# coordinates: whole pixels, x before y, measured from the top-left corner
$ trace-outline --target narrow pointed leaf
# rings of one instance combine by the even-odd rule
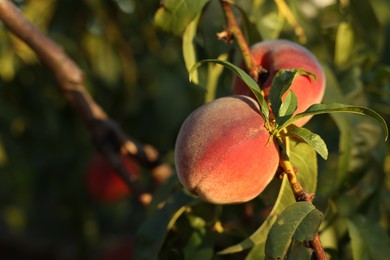
[[[312,148],[314,148],[319,155],[324,159],[326,160],[328,156],[328,150],[326,144],[322,138],[318,135],[312,132],[308,129],[300,127],[296,127],[295,125],[290,125],[288,132],[288,134],[298,138],[304,141],[309,144]]]
[[[313,77],[315,80],[316,76],[309,72],[304,69],[298,68],[300,69],[282,70],[278,71],[274,78],[270,89],[269,98],[270,105],[273,112],[276,117],[283,116],[280,112],[281,107],[282,103],[282,96],[288,91],[292,84],[295,78],[300,75],[307,75]],[[283,109],[286,111],[289,109],[285,108]]]
[[[352,25],[346,22],[341,22],[343,23],[340,23],[337,29],[335,48],[334,61],[337,66],[345,65],[350,59],[351,54],[353,53],[355,44],[354,39],[354,34],[353,30]]]
[[[290,91],[287,95],[285,99],[282,103],[279,112],[279,116],[275,118],[278,125],[282,125],[285,122],[292,117],[293,114],[296,110],[298,106],[298,101],[296,96],[293,91]]]
[[[285,99],[281,105],[279,112],[279,116],[290,116],[296,111],[298,104],[297,98],[293,91],[290,91],[287,95]]]
[[[388,128],[385,120],[376,112],[371,109],[364,107],[349,105],[337,103],[332,103],[330,104],[315,104],[309,107],[307,110],[292,117],[279,127],[278,126],[278,131],[292,124],[296,121],[304,117],[322,114],[331,113],[351,113],[369,116],[377,120],[383,129],[385,134],[385,141],[388,137]]]
[[[192,73],[203,64],[210,62],[216,63],[222,65],[226,68],[227,68],[236,74],[239,78],[243,80],[246,85],[250,88],[255,95],[259,103],[262,115],[263,115],[266,122],[268,125],[269,117],[269,111],[267,103],[262,95],[259,87],[255,80],[246,73],[245,71],[231,63],[227,61],[216,59],[206,59],[201,61],[200,61],[193,65],[193,66],[189,73],[189,78],[191,82],[192,78]]]
[[[211,101],[215,99],[217,89],[218,81],[223,71],[224,66],[218,66],[220,65],[216,64],[209,63],[208,66],[207,76],[206,89],[205,101],[206,103]],[[218,56],[218,60],[222,60],[223,61],[228,59],[228,55],[229,54],[225,53]]]
[[[186,67],[188,72],[190,71],[193,64],[196,63],[197,58],[196,57],[196,53],[194,41],[199,21],[200,15],[198,15],[186,28],[184,31],[182,39],[182,51],[185,64]],[[195,84],[199,84],[199,80],[197,71],[195,71],[192,76],[192,80]]]

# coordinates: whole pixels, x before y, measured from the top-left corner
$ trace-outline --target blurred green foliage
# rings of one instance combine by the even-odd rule
[[[178,187],[174,179],[159,190],[152,208],[146,211],[132,198],[113,204],[99,204],[87,194],[84,183],[85,167],[95,150],[90,135],[78,116],[65,100],[48,68],[41,65],[33,52],[0,24],[0,259],[17,259],[24,257],[30,259],[77,259],[96,258],[107,249],[130,237],[135,239],[137,231],[148,230],[145,225],[157,218],[155,225],[169,225],[169,232],[163,227],[155,250],[147,253],[158,254],[160,259],[223,258],[231,259],[256,258],[257,247],[237,254],[216,256],[217,252],[242,241],[256,231],[271,210],[281,183],[276,179],[261,196],[248,204],[221,207],[195,201],[180,193],[169,197],[172,187]],[[187,70],[189,61],[221,57],[237,63],[242,58],[236,44],[228,44],[218,40],[215,34],[224,30],[225,22],[218,0],[200,1],[207,4],[189,17],[199,20],[186,20],[170,25],[170,31],[180,32],[192,22],[192,29],[183,32],[187,39],[183,49],[181,37],[157,29],[154,23],[155,12],[162,9],[158,1],[117,0],[113,1],[93,0],[17,0],[17,4],[31,21],[64,48],[84,71],[88,90],[95,99],[128,134],[144,143],[152,144],[165,154],[170,164],[176,135],[183,120],[189,113],[204,102],[206,89],[216,88],[215,97],[231,94],[232,75],[227,71],[218,72],[212,66],[199,71],[199,87],[189,82]],[[330,153],[327,161],[318,158],[318,180],[315,204],[326,215],[320,230],[324,246],[334,259],[347,259],[361,255],[359,248],[368,249],[364,252],[371,260],[385,256],[372,249],[380,242],[380,249],[386,250],[390,229],[390,156],[388,143],[384,143],[380,126],[368,118],[359,116],[325,115],[312,118],[308,128],[321,135],[327,144]],[[339,102],[370,107],[378,112],[390,123],[390,3],[385,0],[344,1],[290,0],[288,6],[298,24],[302,27],[307,42],[301,42],[317,56],[325,68],[327,79],[327,89],[324,102]],[[302,41],[295,29],[282,15],[274,1],[256,0],[235,0],[235,13],[250,44],[267,39],[285,38],[297,42]],[[167,198],[173,199],[165,210],[167,217],[158,222],[159,207]],[[169,223],[173,212],[177,222]]]

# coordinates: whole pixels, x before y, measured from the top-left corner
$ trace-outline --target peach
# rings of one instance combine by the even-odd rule
[[[264,92],[267,101],[271,86],[272,81],[278,71],[284,69],[302,68],[316,75],[316,81],[309,76],[303,75],[296,77],[291,87],[298,100],[298,107],[295,114],[302,112],[315,103],[320,103],[324,95],[325,87],[325,76],[322,68],[315,56],[308,50],[302,46],[287,40],[275,40],[271,41],[263,41],[252,46],[251,50],[257,65],[267,70],[267,73],[260,74],[258,82],[259,86]],[[233,87],[233,94],[254,95],[241,79],[236,78]],[[302,126],[310,120],[310,117],[306,117],[294,122],[298,126]]]
[[[88,191],[95,200],[102,202],[114,202],[126,197],[132,193],[128,186],[116,171],[112,167],[108,160],[100,154],[96,154],[90,161],[87,168],[86,177],[86,186]],[[138,165],[135,161],[128,157],[123,155],[121,159],[124,165],[133,178],[136,178],[139,174],[140,170]]]
[[[100,256],[96,259],[103,260],[130,260],[134,258],[134,249],[133,240],[129,239],[125,239],[127,240],[121,241],[116,245],[110,248]]]
[[[249,96],[236,95],[217,99],[200,107],[188,116],[181,127],[176,141],[175,160],[178,177],[182,184],[190,191],[209,202],[217,204],[227,204],[245,202],[251,200],[262,192],[272,179],[278,167],[279,157],[278,151],[274,142],[268,143],[270,135],[264,124],[264,120],[259,111],[259,104]]]

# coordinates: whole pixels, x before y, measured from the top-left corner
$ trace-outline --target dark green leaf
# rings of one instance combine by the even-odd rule
[[[358,216],[348,220],[347,223],[349,234],[351,239],[352,253],[355,260],[374,259],[386,259],[390,254],[390,239],[388,235],[378,224],[362,216]]]
[[[383,46],[384,40],[384,26],[380,22],[376,13],[372,6],[372,2],[376,1],[349,1],[351,14],[353,16],[353,20],[358,31],[363,37],[364,42],[367,47],[367,49],[375,54],[379,54]],[[364,17],[364,19],[360,18]]]
[[[282,70],[278,71],[274,78],[270,89],[269,98],[270,105],[273,112],[276,118],[283,116],[280,111],[282,103],[282,96],[288,91],[296,77],[302,75],[307,75],[313,77],[315,80],[316,76],[315,75],[303,69],[293,69],[289,70]],[[282,110],[286,111],[291,111],[294,109],[286,107]],[[293,107],[296,105],[292,102],[291,105]]]
[[[211,62],[213,63],[217,63],[221,65],[235,73],[238,77],[244,81],[246,85],[250,88],[255,95],[260,105],[261,112],[268,126],[269,118],[269,111],[267,103],[262,95],[259,87],[255,80],[246,73],[245,71],[231,63],[227,61],[216,59],[207,59],[198,62],[194,64],[189,74],[190,80],[191,82],[192,77],[192,73],[198,69],[196,68],[198,68],[205,63]]]
[[[296,241],[298,240],[293,240],[288,253],[288,259],[301,260],[307,260],[311,259],[312,252],[313,252],[311,248],[308,248],[307,244],[302,242]]]
[[[196,1],[188,0],[164,0],[161,7],[156,11],[154,18],[154,24],[158,27],[163,30],[177,35],[181,35],[187,26],[196,16],[200,14],[203,8],[209,0],[200,0]]]
[[[197,260],[198,259],[212,259],[213,253],[212,243],[210,242],[210,238],[206,238],[206,230],[195,230],[191,235],[188,242],[184,248],[183,247],[183,252],[186,259],[190,260],[191,259]]]
[[[172,217],[174,216],[176,212],[183,212],[182,208],[193,205],[201,201],[185,193],[181,190],[179,190],[169,198],[168,198],[163,207],[159,209],[144,222],[139,229],[136,236],[136,242],[135,259],[156,259],[163,242],[168,231],[168,226],[171,222]]]
[[[282,125],[278,128],[278,132],[279,131],[284,128],[293,123],[297,120],[307,116],[329,113],[343,112],[344,113],[351,113],[363,115],[367,115],[377,120],[380,124],[384,131],[385,135],[385,141],[388,137],[388,128],[386,122],[379,114],[372,110],[368,108],[364,107],[349,105],[337,103],[332,103],[330,104],[315,104],[311,106],[304,112],[298,114],[294,116],[288,120]]]
[[[266,254],[269,258],[276,259],[282,259],[286,256],[294,235],[297,232],[299,232],[299,237],[308,237],[312,235],[312,231],[318,229],[319,226],[318,221],[321,222],[322,218],[322,214],[317,213],[312,216],[316,216],[316,219],[312,219],[312,217],[309,217],[309,220],[314,220],[313,223],[308,223],[302,224],[305,222],[305,218],[313,211],[317,211],[313,205],[307,202],[297,202],[285,209],[276,221],[269,232],[268,237],[266,243]],[[306,227],[298,231],[298,227]],[[311,234],[303,234],[304,230]]]
[[[295,125],[290,125],[289,127],[288,134],[296,137],[306,142],[307,143],[316,150],[316,151],[322,158],[326,160],[328,156],[328,150],[326,144],[322,138],[318,135],[314,133],[313,133],[308,129],[300,127],[296,127]]]
[[[297,229],[294,235],[294,239],[300,242],[309,241],[313,240],[316,233],[317,233],[320,226],[323,220],[323,213],[316,209],[310,212],[300,224]]]
[[[249,237],[238,244],[229,247],[219,252],[219,254],[228,254],[238,252],[253,247],[255,251],[260,250],[261,252],[261,244],[264,244],[268,233],[271,227],[277,218],[285,208],[295,203],[295,199],[292,192],[291,188],[286,176],[284,176],[278,197],[270,214],[260,227]],[[298,142],[293,139],[289,143],[290,152],[289,156],[292,164],[298,169],[297,177],[306,192],[313,193],[316,191],[317,179],[317,160],[315,151],[307,144],[303,142]]]

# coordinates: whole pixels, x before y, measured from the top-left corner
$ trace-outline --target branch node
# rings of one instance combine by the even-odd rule
[[[227,29],[225,29],[225,30],[216,34],[218,39],[218,40],[222,40],[226,43],[232,43],[233,41],[233,39],[231,31]]]

